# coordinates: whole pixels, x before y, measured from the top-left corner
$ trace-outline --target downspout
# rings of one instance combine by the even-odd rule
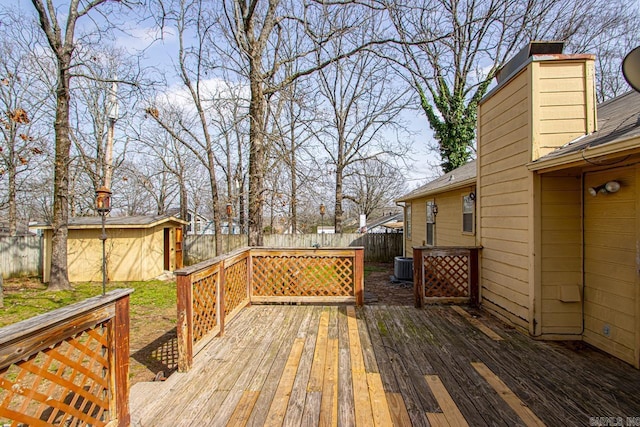
[[[403,228],[403,235],[402,256],[406,258],[406,244],[407,246],[406,238],[407,240],[406,227],[407,222],[406,219],[406,207],[404,203],[405,202],[396,202],[395,205],[402,208],[403,214],[403,221],[404,219]]]

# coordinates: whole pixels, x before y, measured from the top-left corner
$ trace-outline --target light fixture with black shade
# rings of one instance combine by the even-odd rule
[[[106,243],[107,237],[105,228],[106,216],[111,211],[111,198],[112,192],[105,186],[101,186],[96,191],[96,210],[101,217],[101,232],[100,239],[102,242],[102,290],[103,296],[106,292],[106,278],[107,274],[106,267]]]

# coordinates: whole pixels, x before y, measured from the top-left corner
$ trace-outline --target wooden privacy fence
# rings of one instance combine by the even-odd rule
[[[331,302],[364,304],[364,248],[346,248],[292,249],[244,248],[227,255],[211,259],[176,271],[178,311],[177,317],[178,371],[185,372],[191,368],[194,356],[214,337],[223,333],[225,323],[232,319],[244,307],[252,303],[278,302],[283,303],[324,303]]]
[[[323,247],[365,247],[365,262],[392,262],[395,256],[403,255],[403,233],[372,233],[368,234],[346,233],[343,234],[273,234],[264,236],[264,246],[278,248],[310,248],[316,245]],[[185,235],[184,240],[184,259],[187,266],[215,257],[215,240],[213,235]],[[222,235],[222,251],[226,253],[247,246],[247,235]]]
[[[22,426],[81,425],[104,426],[126,426],[130,425],[129,401],[129,297],[132,289],[121,289],[68,306],[0,329],[0,425]]]
[[[479,248],[473,247],[415,247],[413,250],[415,307],[423,307],[425,303],[440,302],[470,302],[474,304],[478,304],[478,254]]]
[[[0,237],[0,274],[6,278],[17,276],[37,276],[41,274],[41,256],[42,240],[41,236],[30,235],[28,236],[4,237]]]

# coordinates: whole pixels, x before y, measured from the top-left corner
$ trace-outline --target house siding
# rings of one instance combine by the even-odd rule
[[[582,331],[582,226],[581,173],[559,176],[546,175],[541,177],[541,295],[542,300],[541,329],[543,334],[563,334],[580,335]],[[569,291],[578,292],[572,299],[562,294]]]
[[[411,200],[412,220],[412,226],[411,237],[406,239],[406,253],[411,255],[415,246],[424,246],[426,242],[426,206],[427,202],[432,201],[436,203],[438,207],[438,213],[436,217],[435,234],[434,246],[475,246],[476,242],[475,233],[466,233],[462,231],[463,211],[463,197],[475,190],[475,186],[471,185],[455,190],[442,192],[434,196],[418,198]]]
[[[638,222],[638,198],[637,183],[640,174],[638,165],[635,166],[585,174],[584,239],[585,243],[584,340],[630,363],[638,365],[638,289],[639,239],[637,226]],[[594,197],[585,192],[589,188],[611,180],[615,180],[621,183],[620,191],[612,194],[599,194]]]
[[[531,65],[535,87],[532,106],[533,118],[533,160],[545,155],[562,145],[580,136],[594,131],[596,124],[595,110],[594,106],[596,101],[593,86],[593,61],[565,61],[559,62],[547,61],[545,62],[535,62]]]
[[[527,164],[578,137],[595,130],[595,98],[593,88],[593,59],[533,60],[514,77],[483,100],[479,107],[478,134],[478,199],[480,218],[478,232],[482,246],[480,278],[482,303],[497,314],[534,334],[579,334],[582,325],[580,304],[560,302],[560,293],[572,286],[581,286],[580,181],[573,178],[540,178],[527,170]],[[555,255],[560,250],[563,261],[558,261]]]
[[[496,93],[480,105],[478,135],[478,194],[480,219],[478,230],[483,248],[480,273],[482,302],[484,306],[519,326],[526,327],[529,321],[529,232],[530,174],[525,166],[531,158],[530,91],[530,68],[521,72]]]

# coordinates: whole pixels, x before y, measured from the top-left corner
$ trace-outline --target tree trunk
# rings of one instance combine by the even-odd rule
[[[180,212],[180,218],[184,220],[184,221],[188,221],[188,195],[186,186],[183,177],[179,175],[178,180],[179,184]],[[185,224],[182,226],[183,230],[183,236],[186,236],[188,229],[189,224]]]
[[[343,210],[342,206],[343,198],[343,181],[342,170],[339,166],[336,171],[336,175],[335,208],[335,222],[334,222],[336,234],[342,234]]]
[[[291,231],[292,234],[296,234],[297,230],[297,179],[296,170],[297,166],[296,157],[296,141],[294,129],[292,127],[290,138],[290,165],[291,187],[290,212],[291,218],[290,217]]]
[[[8,191],[9,213],[9,232],[10,236],[15,236],[17,233],[17,217],[16,194],[16,177],[17,173],[16,168],[16,160],[13,146],[9,144],[9,158],[10,160],[8,166]]]
[[[54,126],[56,143],[55,152],[54,179],[54,197],[52,226],[53,230],[49,290],[58,290],[69,289],[70,285],[68,276],[67,249],[69,206],[68,198],[69,194],[68,160],[70,155],[71,142],[69,136],[69,102],[70,98],[69,87],[69,69],[60,65],[58,72],[58,84],[56,92],[57,101],[56,114]],[[66,64],[70,64],[71,56],[70,52],[63,55]]]
[[[215,178],[215,161],[212,149],[209,149],[207,155],[210,181],[210,186],[212,194],[213,220],[214,224],[214,232],[216,247],[215,253],[217,257],[223,253],[221,227],[219,203],[219,197],[216,179]]]
[[[266,101],[263,90],[261,80],[257,77],[250,78],[251,84],[251,97],[249,109],[250,119],[250,133],[249,137],[250,141],[249,164],[249,207],[248,230],[248,240],[249,246],[263,246],[263,241],[264,171],[265,156],[264,137],[264,117],[266,109]],[[252,64],[251,74],[259,75],[259,61],[256,61],[258,65]]]

